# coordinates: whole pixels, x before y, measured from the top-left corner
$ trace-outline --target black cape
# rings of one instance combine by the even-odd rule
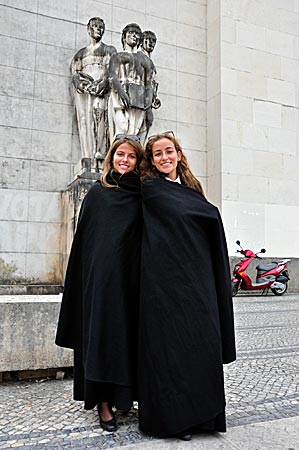
[[[146,433],[164,436],[175,434],[195,426],[205,429],[225,431],[225,401],[222,363],[232,362],[235,358],[235,345],[230,273],[226,243],[221,219],[217,208],[208,202],[201,193],[183,185],[160,178],[145,181],[142,185],[143,210],[144,222],[141,267],[140,328],[139,355],[139,411],[140,429]]]
[[[82,378],[78,381],[74,380],[76,400],[85,400],[86,409],[94,407],[101,399],[86,399],[89,395],[101,396],[103,401],[111,400],[102,397],[110,396],[111,385],[132,388],[136,381],[136,371],[137,349],[140,257],[141,227],[142,221],[141,208],[140,181],[135,173],[131,172],[120,177],[116,173],[109,181],[118,185],[114,188],[105,188],[98,181],[90,188],[83,201],[69,258],[56,338],[57,345],[75,350],[75,373]],[[80,370],[80,359],[83,366]]]

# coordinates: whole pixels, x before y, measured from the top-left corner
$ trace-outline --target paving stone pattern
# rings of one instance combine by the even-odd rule
[[[269,421],[280,418],[299,417],[299,295],[288,295],[281,297],[254,297],[242,296],[234,298],[238,361],[225,367],[225,378],[227,405],[227,426],[232,427]],[[138,429],[137,404],[127,416],[117,412],[119,430],[115,433],[104,433],[99,426],[96,411],[84,411],[81,403],[72,400],[72,380],[44,380],[37,382],[7,382],[0,384],[0,449],[20,448],[25,449],[108,449],[153,440],[141,434]]]

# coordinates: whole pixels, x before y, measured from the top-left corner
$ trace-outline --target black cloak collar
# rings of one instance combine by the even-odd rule
[[[112,185],[114,185],[119,188],[121,188],[134,192],[140,192],[140,186],[141,184],[140,179],[137,173],[133,171],[124,174],[120,174],[120,173],[113,170],[111,170],[107,176],[107,182]]]

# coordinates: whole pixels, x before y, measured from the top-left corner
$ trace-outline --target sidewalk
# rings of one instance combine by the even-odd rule
[[[81,403],[72,400],[72,380],[57,380],[33,382],[8,382],[0,384],[0,449],[20,448],[25,449],[67,449],[164,450],[196,449],[205,450],[299,450],[299,293],[280,297],[271,296],[263,297],[238,296],[234,298],[236,325],[237,349],[237,361],[225,367],[225,380],[227,404],[227,433],[205,434],[195,435],[190,443],[172,439],[151,439],[141,434],[138,429],[137,406],[126,416],[116,414],[120,429],[115,433],[104,433],[99,426],[96,411],[84,411]]]

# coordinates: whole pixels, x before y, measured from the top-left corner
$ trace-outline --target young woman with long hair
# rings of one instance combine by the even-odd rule
[[[225,400],[222,364],[232,362],[235,358],[235,345],[230,273],[226,242],[219,210],[205,198],[202,185],[192,172],[180,144],[171,131],[150,137],[146,143],[142,179],[143,227],[139,329],[139,360],[138,364],[139,400],[139,428],[146,433],[163,437],[176,436],[184,440],[190,440],[193,432],[200,430],[225,431]]]
[[[88,410],[97,406],[101,427],[107,431],[115,431],[117,426],[112,407],[125,411],[129,410],[136,397],[137,332],[139,292],[140,248],[142,222],[139,169],[143,156],[143,149],[136,136],[122,136],[116,137],[105,158],[102,180],[94,183],[84,198],[81,208],[68,264],[56,339],[57,345],[74,349],[74,399],[84,401],[84,408]]]

